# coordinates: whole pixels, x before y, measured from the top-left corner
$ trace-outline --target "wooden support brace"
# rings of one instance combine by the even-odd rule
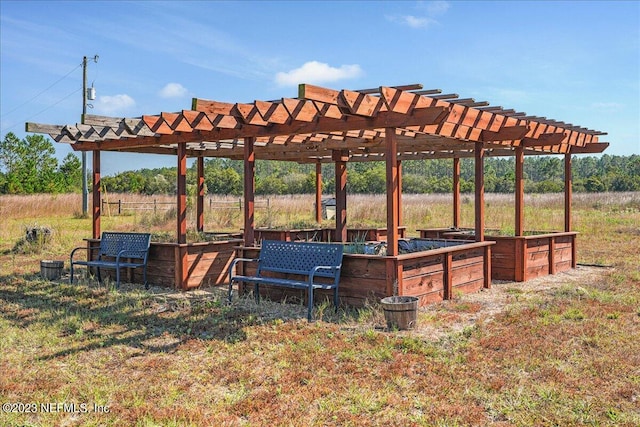
[[[483,142],[506,141],[513,140],[520,140],[527,134],[528,130],[528,126],[503,126],[500,130],[496,131],[487,130],[487,129],[481,131],[480,137],[480,141]]]

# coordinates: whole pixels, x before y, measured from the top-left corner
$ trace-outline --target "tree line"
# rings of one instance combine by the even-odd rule
[[[22,140],[9,132],[0,145],[0,194],[19,194],[69,192],[80,192],[82,175],[80,159],[71,152],[59,165],[51,141],[40,135],[31,135]],[[600,156],[573,156],[572,161],[572,180],[574,192],[640,191],[640,155],[618,156],[604,154]],[[290,162],[257,160],[256,165],[256,194],[290,194],[311,193],[315,191],[315,165]],[[404,193],[448,193],[452,191],[453,176],[452,159],[406,160],[402,162],[402,188]],[[122,172],[116,175],[101,177],[103,189],[109,192],[121,192],[147,194],[176,194],[176,167],[169,167]],[[560,156],[530,156],[525,158],[524,169],[525,191],[529,193],[551,193],[564,191],[564,159]],[[206,193],[221,195],[241,195],[243,190],[243,161],[219,158],[211,158],[204,161]],[[384,162],[354,162],[347,165],[347,186],[350,193],[380,194],[386,192],[386,171]],[[515,187],[515,160],[511,157],[485,158],[485,192],[512,193]],[[475,172],[474,159],[461,159],[460,185],[463,193],[473,193]],[[323,192],[331,194],[335,189],[334,164],[322,164]],[[187,170],[188,192],[194,193],[197,173],[195,164]]]

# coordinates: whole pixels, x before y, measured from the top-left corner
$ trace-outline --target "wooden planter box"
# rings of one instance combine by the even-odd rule
[[[576,240],[577,232],[554,232],[522,236],[499,236],[485,235],[485,240],[495,242],[492,251],[492,258],[491,262],[493,279],[512,281],[526,281],[538,277],[568,270],[577,266]],[[422,238],[432,238],[436,235],[441,238],[462,239],[474,239],[474,234],[468,230],[456,230],[438,228],[418,230]]]
[[[232,239],[224,241],[202,242],[182,244],[151,242],[147,270],[147,280],[150,285],[173,287],[184,290],[193,289],[205,286],[221,285],[228,282],[228,268],[235,255],[235,248],[242,243],[242,239]],[[142,283],[143,279],[142,270],[138,268],[122,272],[124,280],[133,283]],[[114,274],[115,270],[100,270],[104,278]],[[88,244],[93,246],[98,244],[99,239],[87,239]],[[95,257],[97,253],[93,252],[90,257]]]
[[[325,230],[320,228],[302,229],[285,229],[287,230],[258,228],[254,230],[255,240],[259,242],[264,239],[268,240],[289,241],[325,241]]]
[[[339,289],[340,302],[355,306],[364,306],[368,301],[377,302],[388,296],[417,296],[421,306],[434,302],[452,298],[457,293],[475,292],[484,287],[490,287],[491,278],[490,255],[494,242],[470,243],[432,250],[392,256],[344,254]],[[306,301],[305,291],[260,285],[261,294],[275,300],[285,298],[290,301]],[[260,248],[256,247],[238,247],[237,257],[258,258]],[[318,298],[332,298],[329,292],[316,291]],[[255,267],[250,264],[246,264],[245,274],[255,273]],[[240,292],[252,291],[252,286],[240,284]]]
[[[275,229],[258,228],[254,230],[256,242],[260,242],[262,239],[288,241],[325,241],[323,242],[335,241],[335,228],[287,229],[283,230]],[[386,228],[347,228],[347,241],[351,242],[370,241],[386,241],[388,233]],[[406,227],[398,227],[399,238],[405,238]]]

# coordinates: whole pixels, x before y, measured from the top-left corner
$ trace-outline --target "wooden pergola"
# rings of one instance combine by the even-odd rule
[[[361,90],[334,90],[301,83],[297,98],[234,104],[194,98],[191,109],[132,118],[120,118],[85,115],[81,124],[65,125],[26,124],[26,131],[48,134],[57,142],[70,144],[74,151],[92,151],[93,158],[93,238],[100,237],[100,152],[105,151],[168,154],[177,157],[177,244],[186,244],[186,157],[197,158],[197,230],[204,230],[204,157],[217,157],[244,160],[244,242],[246,246],[254,244],[255,160],[283,160],[316,164],[316,218],[320,221],[322,163],[335,163],[336,199],[336,241],[346,241],[347,205],[347,161],[384,161],[386,165],[388,255],[398,255],[398,228],[401,223],[401,166],[403,160],[453,158],[453,226],[458,227],[460,220],[460,158],[475,157],[475,241],[484,242],[484,180],[483,160],[485,156],[514,156],[516,161],[515,206],[515,236],[523,235],[524,203],[523,163],[526,155],[565,155],[565,231],[571,231],[571,155],[581,153],[602,153],[610,144],[597,141],[605,133],[563,122],[535,116],[453,94],[443,94],[441,90],[425,90],[418,84]]]

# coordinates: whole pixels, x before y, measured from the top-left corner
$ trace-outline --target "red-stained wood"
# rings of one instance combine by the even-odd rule
[[[483,287],[487,289],[491,289],[492,279],[492,250],[493,246],[486,246],[484,256],[484,266],[483,270],[484,280]]]
[[[547,259],[549,274],[555,274],[556,272],[555,255],[555,239],[551,238],[549,239],[548,248],[548,261]]]
[[[186,244],[179,244],[174,247],[175,259],[175,288],[185,290],[187,287],[187,281],[189,268],[187,255],[187,251]]]
[[[456,156],[453,160],[453,228],[459,228],[460,226],[461,207],[460,200],[460,158]]]
[[[204,286],[225,285],[228,281],[228,268],[235,255],[235,248],[243,242],[239,239],[234,239],[227,241],[189,243],[185,245],[179,245],[175,243],[165,243],[151,242],[147,272],[148,282],[157,286],[164,286],[175,287],[179,289],[191,289]],[[142,282],[142,272],[135,269],[132,277],[137,284]],[[176,282],[176,277],[182,277],[182,272],[177,270],[187,271],[182,285]]]
[[[480,134],[480,142],[505,141],[510,141],[522,139],[526,135],[528,131],[528,126],[506,126],[497,131],[483,130]]]
[[[523,174],[524,166],[524,150],[521,146],[516,148],[515,153],[515,236],[522,236],[524,231],[524,172]]]
[[[186,189],[187,158],[186,153],[186,148],[185,144],[179,144],[177,151],[177,220],[177,228],[176,232],[177,238],[177,243],[182,244],[186,243],[187,218]]]
[[[542,147],[562,144],[566,137],[565,133],[544,133],[535,138],[523,138],[521,142],[521,146],[526,147]]]
[[[322,165],[320,162],[316,162],[315,193],[316,221],[317,223],[321,223],[322,219]]]
[[[397,214],[399,227],[403,222],[403,217],[402,194],[402,161],[398,158],[397,164],[397,168],[398,190],[398,209]],[[398,237],[401,238],[405,236],[401,235],[399,231]]]
[[[484,241],[485,205],[484,207],[484,148],[482,143],[476,141],[475,146],[475,240],[479,242]]]
[[[451,258],[450,267],[451,297],[456,293],[476,292],[480,290],[487,279],[484,272],[486,267],[485,256],[486,248],[494,243],[484,243],[473,243],[464,247],[450,247],[432,251],[399,255],[395,257],[366,255],[345,254],[343,258],[339,291],[340,302],[355,306],[362,306],[368,303],[377,303],[384,297],[393,295],[418,297],[421,305],[444,300],[444,281],[446,258]],[[285,298],[289,301],[304,301],[304,293],[294,292],[280,288],[271,288],[267,286],[261,286],[261,295],[276,299]],[[240,257],[257,258],[259,254],[259,248],[239,248],[236,255]],[[245,265],[244,274],[255,274],[255,265]],[[319,292],[321,298],[330,297],[329,293]],[[241,285],[240,292],[245,291]]]
[[[569,233],[572,229],[572,163],[571,154],[565,154],[564,159],[564,231]]]
[[[196,214],[196,226],[198,232],[204,232],[204,204],[205,188],[204,165],[204,159],[201,157],[197,157],[197,191]]]
[[[387,207],[387,228],[388,236],[387,255],[394,256],[398,254],[398,234],[399,190],[398,169],[397,150],[397,141],[394,128],[390,128],[385,129],[386,149],[385,157],[386,163],[386,185]]]
[[[93,167],[92,178],[92,237],[96,239],[100,238],[101,232],[101,170],[100,172],[101,166],[100,161],[101,159],[99,150],[93,151],[92,162]]]
[[[335,220],[336,228],[335,241],[342,242],[347,242],[347,229],[346,225],[347,219],[347,168],[348,152],[342,151],[333,151],[333,158],[335,162],[335,180],[336,186],[335,190],[336,204],[336,213]]]
[[[385,257],[386,271],[386,289],[387,295],[391,296],[396,295],[402,295],[403,284],[402,279],[402,267],[398,261],[398,260],[393,257]]]
[[[443,271],[444,275],[443,279],[444,285],[444,292],[443,299],[448,300],[452,298],[452,293],[453,273],[452,269],[453,261],[453,257],[452,253],[447,253],[444,257],[444,262]]]
[[[254,244],[255,212],[254,200],[255,196],[255,155],[254,148],[255,138],[245,138],[244,143],[244,189],[243,193],[244,201],[244,241],[246,246],[250,246]]]
[[[591,143],[582,147],[576,146],[572,146],[570,152],[572,154],[597,154],[601,153],[609,147],[609,143]]]

